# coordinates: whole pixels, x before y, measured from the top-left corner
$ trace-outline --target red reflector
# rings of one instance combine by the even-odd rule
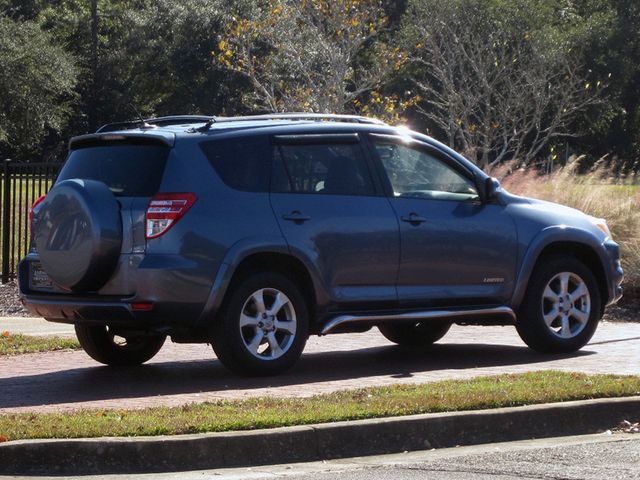
[[[146,215],[146,227],[145,234],[147,239],[155,238],[167,232],[188,210],[195,202],[197,198],[194,193],[161,193],[152,198],[147,208]]]
[[[33,216],[34,209],[45,199],[46,195],[45,193],[45,195],[41,195],[32,205],[29,210],[29,222],[31,230],[32,230]]]
[[[149,302],[142,302],[138,303],[132,303],[131,306],[134,311],[149,311],[153,309],[153,303]]]

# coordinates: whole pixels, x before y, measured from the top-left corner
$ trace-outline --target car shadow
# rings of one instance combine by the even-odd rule
[[[63,370],[43,374],[4,378],[0,379],[0,408],[7,408],[76,403],[111,399],[241,390],[309,385],[309,395],[314,393],[312,384],[324,382],[382,376],[402,379],[426,372],[451,369],[458,370],[519,365],[554,361],[565,358],[575,358],[596,353],[584,350],[568,355],[541,355],[525,347],[473,343],[475,344],[437,344],[428,349],[387,346],[373,347],[347,351],[305,353],[292,370],[275,377],[245,378],[231,374],[218,360],[201,360],[162,362],[127,368],[113,368],[101,366]]]

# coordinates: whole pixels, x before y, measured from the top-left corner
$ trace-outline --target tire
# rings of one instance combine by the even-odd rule
[[[402,346],[429,346],[441,339],[450,329],[452,323],[438,323],[432,322],[410,323],[403,323],[379,325],[378,328],[383,335],[390,341]]]
[[[122,220],[118,201],[106,185],[100,181],[72,179],[63,181],[55,185],[38,207],[37,220],[34,224],[33,238],[43,268],[53,282],[64,289],[76,292],[97,291],[111,278],[119,260],[122,242]]]
[[[591,339],[596,329],[601,316],[601,296],[595,276],[589,268],[577,259],[569,256],[550,256],[541,258],[531,276],[523,302],[518,311],[516,328],[523,341],[532,349],[542,353],[567,353],[577,351]]]
[[[211,338],[212,346],[218,358],[228,369],[237,374],[245,376],[266,376],[278,374],[292,367],[301,355],[308,337],[308,312],[306,302],[299,288],[286,276],[276,273],[259,272],[250,275],[233,286],[229,297],[211,328]]]
[[[166,335],[132,335],[122,336],[114,334],[112,330],[105,326],[83,325],[76,325],[75,329],[80,345],[89,356],[98,362],[112,366],[133,366],[142,364],[155,356],[163,345],[166,339]]]

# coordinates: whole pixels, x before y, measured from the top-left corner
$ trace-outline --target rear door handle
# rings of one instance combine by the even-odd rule
[[[421,216],[420,216],[414,212],[413,212],[408,215],[402,216],[401,219],[402,221],[417,225],[423,223],[427,221],[427,219]]]
[[[291,221],[298,223],[303,223],[303,222],[311,220],[311,217],[302,213],[302,212],[296,210],[294,211],[293,211],[288,214],[284,214],[282,217],[284,220]]]

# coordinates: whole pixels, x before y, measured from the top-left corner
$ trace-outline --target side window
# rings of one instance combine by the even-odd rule
[[[225,184],[237,190],[256,192],[266,192],[269,188],[269,176],[271,145],[267,136],[258,136],[256,137],[240,137],[202,142],[200,146],[211,164]]]
[[[275,150],[274,161],[274,173],[272,181],[272,191],[283,193],[307,193],[341,195],[374,195],[374,190],[370,174],[368,170],[359,144],[281,144],[273,146]]]
[[[421,149],[390,142],[375,142],[375,148],[387,174],[393,188],[394,196],[401,197],[406,197],[464,201],[478,198],[478,193],[473,182],[427,151]]]

